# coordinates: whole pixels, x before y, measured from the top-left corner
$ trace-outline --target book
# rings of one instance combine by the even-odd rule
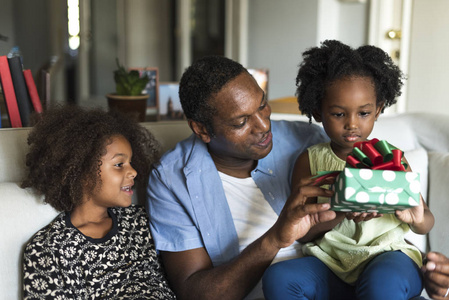
[[[7,58],[9,66],[12,79],[18,107],[21,120],[24,127],[29,125],[29,121],[31,112],[31,102],[23,73],[23,68],[20,55]]]
[[[28,89],[28,93],[35,112],[38,113],[42,113],[43,109],[42,110],[42,106],[35,83],[31,70],[27,69],[26,68],[23,72],[26,84]]]
[[[11,127],[15,128],[22,127],[22,124],[18,107],[15,93],[9,66],[8,60],[6,56],[0,56],[0,81],[7,109],[7,113],[10,120]]]

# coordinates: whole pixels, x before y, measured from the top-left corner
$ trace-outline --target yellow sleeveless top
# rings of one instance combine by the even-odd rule
[[[368,262],[373,258],[381,253],[388,251],[401,251],[410,257],[418,266],[422,266],[422,259],[420,251],[415,247],[405,242],[404,237],[405,233],[409,230],[408,224],[403,223],[396,218],[394,214],[387,214],[382,217],[373,219],[365,222],[355,223],[354,221],[345,219],[322,237],[316,240],[305,244],[302,249],[304,254],[317,257],[324,263],[340,278],[349,284],[354,284]],[[330,171],[343,170],[345,166],[345,162],[336,156],[332,150],[329,143],[323,143],[312,146],[308,150],[309,158],[312,175],[316,175],[318,171]]]

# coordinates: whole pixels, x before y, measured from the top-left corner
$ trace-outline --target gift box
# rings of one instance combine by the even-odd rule
[[[337,176],[335,184],[331,185],[336,194],[331,199],[331,209],[336,211],[351,212],[365,212],[394,213],[395,210],[403,210],[419,205],[420,201],[420,178],[418,173],[410,172],[404,172],[407,167],[402,160],[403,152],[384,140],[372,139],[373,140],[355,143],[352,153],[347,157],[346,164],[346,168]]]
[[[418,173],[398,171],[349,168],[346,168],[337,176],[335,184],[331,185],[336,194],[331,199],[331,209],[335,211],[350,212],[365,212],[394,213],[395,210],[403,210],[419,205],[420,197],[420,182]]]

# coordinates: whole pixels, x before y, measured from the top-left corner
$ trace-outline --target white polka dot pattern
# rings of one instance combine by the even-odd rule
[[[341,172],[332,188],[335,192],[335,196],[331,198],[332,209],[336,211],[345,211],[392,213],[396,210],[402,210],[419,205],[420,194],[420,182],[418,173],[408,172],[380,170],[345,168],[344,172]]]

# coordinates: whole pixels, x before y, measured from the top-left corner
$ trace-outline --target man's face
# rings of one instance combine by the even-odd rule
[[[213,119],[214,136],[210,138],[210,142],[208,143],[209,151],[216,162],[227,165],[236,166],[258,160],[268,155],[272,148],[272,139],[270,117],[271,111],[264,93],[250,74],[244,72],[233,80],[226,84],[221,91],[217,93],[211,101],[212,105],[215,107],[216,113]]]

